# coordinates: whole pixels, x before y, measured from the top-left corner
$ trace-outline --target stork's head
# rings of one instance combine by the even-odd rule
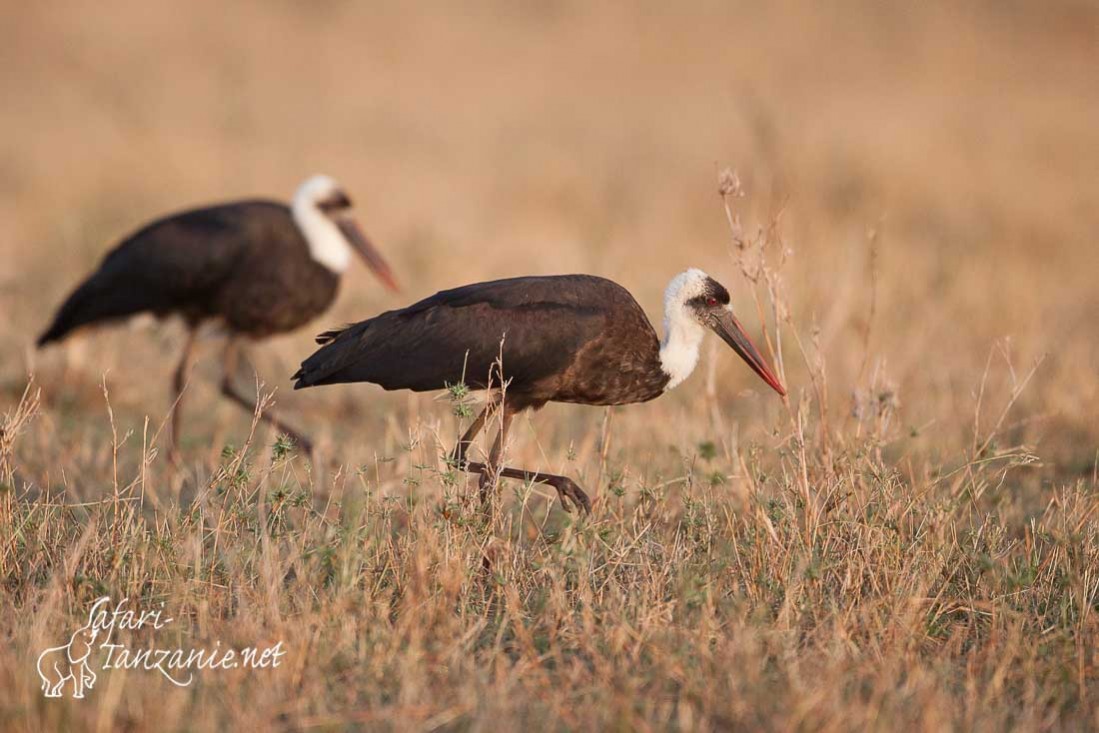
[[[385,285],[395,292],[399,290],[390,268],[377,249],[365,236],[351,214],[352,204],[349,196],[335,180],[325,175],[314,175],[301,184],[294,196],[291,209],[295,220],[305,236],[314,259],[335,272],[343,272],[350,262],[351,250],[356,251]]]
[[[771,370],[733,313],[727,289],[701,270],[692,268],[674,277],[665,291],[665,339],[661,349],[661,358],[666,371],[672,376],[668,387],[675,386],[691,372],[697,362],[699,345],[706,329],[711,330],[721,338],[770,386],[781,395],[786,395],[785,388]]]

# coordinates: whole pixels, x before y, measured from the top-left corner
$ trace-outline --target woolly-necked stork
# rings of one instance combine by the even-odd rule
[[[490,390],[489,403],[459,440],[453,459],[468,472],[480,474],[482,501],[497,476],[549,484],[556,489],[566,510],[569,501],[588,512],[591,501],[576,483],[565,476],[498,466],[511,420],[522,410],[539,408],[551,401],[598,405],[619,405],[649,401],[681,383],[695,369],[704,332],[712,329],[769,385],[782,396],[786,391],[733,314],[727,289],[700,270],[691,268],[672,279],[665,292],[665,337],[661,341],[641,307],[626,289],[607,279],[585,275],[524,277],[474,284],[438,293],[417,303],[317,337],[322,347],[306,360],[295,375],[295,389],[335,383],[370,382],[389,390],[431,391],[462,382],[472,388]],[[501,408],[499,430],[487,463],[466,462],[466,451],[495,408]]]
[[[388,288],[398,290],[390,268],[350,216],[351,201],[341,187],[329,176],[317,175],[306,180],[296,192],[290,205],[270,200],[242,200],[180,212],[153,221],[125,239],[104,257],[98,269],[79,285],[59,309],[50,327],[38,339],[39,347],[62,339],[78,328],[148,312],[160,318],[179,313],[189,328],[184,350],[173,380],[172,449],[178,446],[183,390],[195,347],[197,328],[205,321],[220,322],[229,335],[223,358],[222,394],[250,411],[256,404],[237,387],[233,377],[242,354],[242,341],[295,330],[326,311],[335,298],[340,280],[355,250]],[[263,418],[296,440],[305,451],[312,452],[310,441],[275,417],[266,413]]]

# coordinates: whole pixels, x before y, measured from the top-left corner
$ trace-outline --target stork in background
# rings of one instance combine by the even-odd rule
[[[326,311],[335,299],[341,278],[356,251],[389,289],[398,290],[390,268],[353,219],[351,199],[333,178],[319,174],[303,182],[290,204],[260,199],[235,201],[181,212],[153,221],[125,239],[105,256],[98,269],[76,288],[59,309],[50,327],[37,339],[40,347],[59,340],[80,328],[150,312],[159,318],[180,314],[187,326],[187,335],[181,358],[173,376],[172,453],[178,455],[184,386],[195,350],[197,330],[202,323],[215,320],[229,333],[223,356],[222,395],[252,412],[256,403],[237,387],[234,377],[247,340],[256,340],[297,329]],[[312,454],[312,442],[271,413],[260,416],[296,441],[303,450]]]
[[[525,277],[480,283],[443,291],[410,306],[340,329],[322,333],[317,340],[323,346],[303,362],[295,376],[295,389],[336,383],[371,382],[390,390],[433,391],[462,382],[474,389],[490,390],[489,402],[458,442],[452,455],[459,466],[480,476],[482,501],[487,501],[489,488],[498,476],[553,485],[567,511],[569,502],[590,512],[590,499],[569,477],[499,465],[507,434],[515,415],[553,401],[608,406],[649,401],[680,384],[696,368],[702,339],[707,329],[716,333],[778,394],[787,393],[732,312],[728,290],[699,269],[690,269],[673,278],[665,292],[664,339],[660,339],[642,309],[627,289],[607,279],[585,275]],[[500,409],[500,428],[486,463],[466,462],[467,449],[496,408]]]

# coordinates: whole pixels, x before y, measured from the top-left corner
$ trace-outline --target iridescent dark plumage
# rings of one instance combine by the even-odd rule
[[[233,381],[243,339],[258,339],[298,328],[327,310],[336,297],[340,276],[355,249],[389,286],[396,287],[386,265],[349,216],[351,201],[334,180],[324,176],[314,176],[300,186],[291,206],[268,200],[245,200],[190,210],[157,219],[125,239],[103,258],[98,269],[76,288],[59,309],[49,328],[38,339],[39,347],[60,340],[79,328],[111,322],[146,312],[161,318],[179,314],[188,326],[187,342],[173,381],[175,404],[172,419],[173,448],[178,440],[182,395],[199,325],[208,320],[220,323],[230,335],[224,358],[222,394],[252,411],[256,403],[238,390]],[[311,450],[307,440],[267,412],[262,416]]]
[[[320,336],[319,342],[327,344],[302,364],[295,387],[352,382],[373,382],[388,390],[435,391],[463,381],[476,389],[500,385],[491,376],[499,359],[508,383],[507,398],[516,408],[539,407],[549,401],[602,405],[617,405],[650,400],[660,395],[669,378],[659,365],[659,339],[645,314],[628,291],[610,280],[584,275],[526,277],[482,283],[444,291],[408,307]]]
[[[464,465],[466,451],[494,409],[501,411],[501,428],[486,464],[468,463],[467,470],[480,474],[483,499],[494,476],[536,481],[554,486],[562,497],[587,510],[591,504],[582,490],[568,477],[499,466],[499,461],[509,424],[516,413],[553,401],[597,405],[620,405],[652,400],[687,376],[694,367],[703,330],[708,327],[718,331],[775,389],[783,390],[733,318],[727,290],[700,271],[690,270],[674,279],[665,300],[670,333],[662,343],[646,315],[629,292],[608,279],[584,275],[525,277],[481,283],[444,291],[412,305],[317,337],[322,347],[305,361],[294,376],[296,389],[335,383],[372,382],[388,390],[437,391],[460,382],[474,388],[495,390],[486,407],[458,443],[454,458]]]
[[[229,203],[177,213],[154,221],[127,238],[105,256],[100,265],[64,302],[47,331],[38,340],[39,346],[61,339],[79,327],[116,320],[146,312],[162,317],[179,313],[192,327],[208,319],[220,319],[230,331],[259,338],[296,329],[326,311],[336,296],[340,277],[313,259],[307,242],[292,218],[289,207],[279,202],[254,200]]]

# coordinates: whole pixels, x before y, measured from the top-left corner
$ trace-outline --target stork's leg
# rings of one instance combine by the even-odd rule
[[[501,469],[500,464],[507,435],[514,413],[508,404],[502,404],[500,426],[496,438],[490,450],[487,469],[480,471],[479,489],[482,506],[486,508],[491,500],[492,491],[497,481],[496,473]],[[470,464],[471,469],[474,464]]]
[[[451,462],[459,468],[463,468],[469,447],[483,428],[489,415],[495,407],[494,403],[490,401],[471,424],[467,430],[459,440],[452,452],[450,458]]]
[[[170,456],[173,461],[178,461],[182,419],[183,397],[188,374],[192,364],[197,332],[195,328],[191,326],[188,330],[183,352],[173,378],[173,400],[171,420],[171,433]]]
[[[230,337],[223,358],[223,375],[221,385],[222,395],[255,415],[256,403],[244,395],[235,385],[234,378],[241,356],[241,347],[239,339],[235,337]],[[313,456],[313,443],[303,435],[269,412],[262,412],[259,417],[279,431],[289,436],[300,449],[311,457]]]
[[[569,501],[585,513],[590,513],[591,503],[585,492],[571,479],[565,476],[529,471],[522,469],[499,466],[508,429],[515,413],[505,404],[502,409],[501,426],[496,439],[490,452],[488,464],[473,462],[467,463],[464,470],[480,475],[480,491],[483,504],[487,504],[491,496],[491,489],[497,477],[515,479],[549,485],[557,490],[563,509],[570,513]]]
[[[504,467],[499,470],[499,478],[507,478],[549,485],[557,490],[563,509],[567,512],[571,512],[569,501],[585,513],[591,513],[591,503],[589,498],[583,490],[570,478],[566,476],[523,470],[515,468]],[[493,475],[492,469],[484,464],[470,462],[467,470],[474,473],[479,472],[484,476],[486,471]]]

